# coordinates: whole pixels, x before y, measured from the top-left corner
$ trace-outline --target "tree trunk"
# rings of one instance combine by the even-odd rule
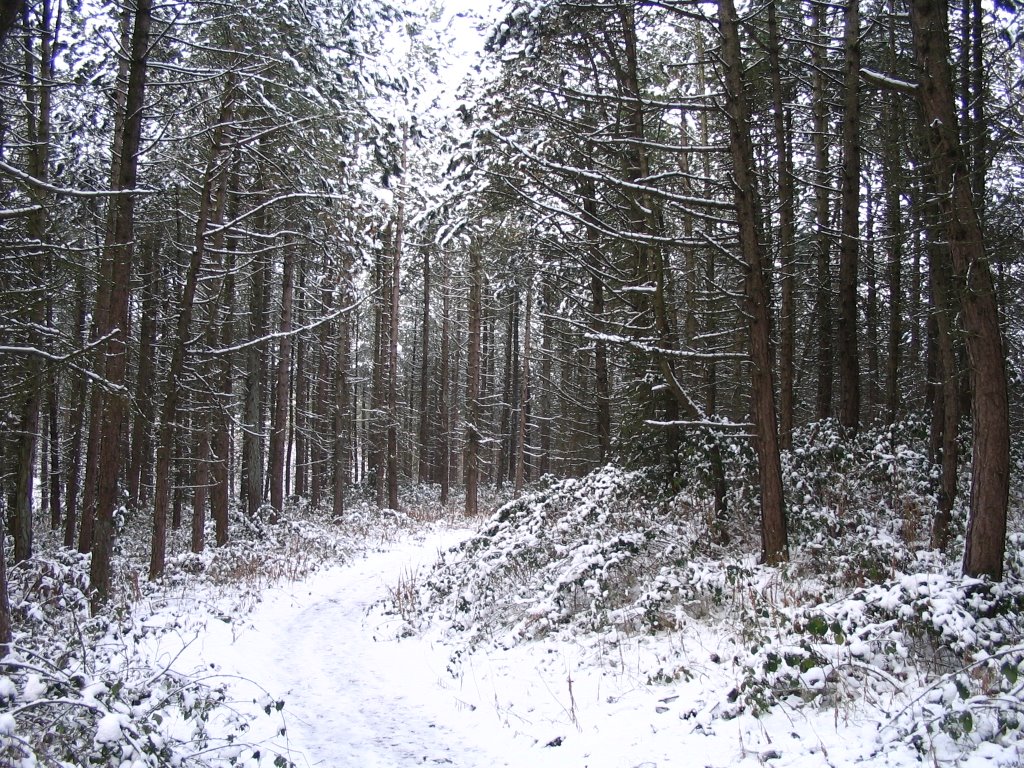
[[[97,608],[109,599],[114,538],[114,515],[118,502],[118,476],[120,465],[120,441],[126,405],[124,394],[113,390],[103,395],[97,480],[95,526],[90,575],[93,608]],[[121,194],[111,203],[115,209],[108,247],[111,279],[109,301],[101,335],[113,334],[107,348],[104,375],[109,384],[119,388],[125,381],[130,284],[134,234],[134,194]],[[136,185],[139,149],[141,140],[152,0],[137,0],[132,31],[123,135],[118,155],[120,159],[117,190],[133,190]]]
[[[903,309],[902,268],[905,230],[902,218],[901,191],[904,187],[900,144],[905,127],[899,94],[886,93],[883,111],[882,181],[884,192],[888,261],[889,316],[888,323],[886,378],[886,422],[892,425],[900,412],[901,402],[900,374],[902,361]],[[895,0],[889,0],[888,40],[891,53],[890,66],[896,62],[896,27]]]
[[[465,479],[465,513],[468,518],[478,515],[479,453],[481,437],[478,427],[481,412],[479,399],[481,372],[482,273],[480,246],[475,242],[469,246],[470,270],[470,285],[468,311],[469,318],[466,405],[466,435],[464,475]]]
[[[178,440],[177,422],[182,388],[179,383],[184,374],[199,279],[207,251],[208,230],[211,222],[219,223],[222,218],[226,184],[222,184],[216,194],[214,185],[223,168],[221,158],[225,141],[225,128],[232,115],[234,100],[234,81],[229,77],[222,99],[220,113],[204,173],[193,245],[182,291],[177,304],[175,328],[166,380],[168,384],[161,408],[155,467],[153,523],[149,572],[150,581],[163,575],[166,557],[167,531],[167,515],[170,498],[174,448]],[[208,426],[203,418],[200,450],[206,453],[197,457],[203,472],[207,474],[209,454]],[[205,486],[199,494],[205,504]],[[193,529],[193,547],[197,543]]]
[[[212,467],[211,512],[215,525],[215,542],[218,547],[226,545],[229,538],[229,510],[231,490],[230,464],[231,460],[231,432],[232,416],[229,410],[231,405],[233,392],[233,354],[226,351],[216,360],[214,388],[218,396],[213,411]],[[219,333],[219,346],[227,351],[232,346],[234,338],[235,283],[236,253],[238,246],[238,237],[228,237],[225,259],[225,274]],[[239,175],[240,154],[236,150],[231,173],[226,183],[227,190],[236,189]],[[230,221],[236,220],[239,201],[238,195],[232,195],[227,216]]]
[[[954,346],[955,297],[949,252],[938,241],[929,247],[929,263],[936,329],[936,338],[938,391],[935,407],[937,417],[932,429],[940,434],[933,436],[932,443],[939,448],[939,455],[932,457],[942,466],[937,509],[932,524],[931,547],[944,551],[949,541],[952,510],[958,491],[958,455],[957,444],[959,429],[960,413],[957,382],[959,374]],[[936,226],[935,216],[930,216],[931,223]],[[935,190],[929,190],[925,193],[930,196]],[[942,234],[933,230],[940,239]]]
[[[295,362],[293,374],[294,404],[293,426],[295,459],[294,466],[294,482],[292,486],[292,493],[299,498],[308,498],[309,456],[308,436],[309,432],[309,383],[307,375],[307,360],[310,349],[306,339],[300,335],[295,341]],[[299,271],[299,289],[296,304],[297,319],[295,325],[301,328],[306,321],[306,270],[303,266]]]
[[[265,350],[264,344],[253,344],[245,351],[245,397],[242,436],[241,472],[242,492],[248,517],[255,517],[263,502],[264,475],[263,470],[263,433]],[[250,285],[248,334],[250,339],[260,339],[266,336],[269,317],[269,294],[268,265],[264,254],[255,254]]]
[[[541,359],[540,384],[541,388],[539,421],[540,425],[539,441],[540,445],[540,456],[538,472],[541,477],[551,473],[552,431],[552,409],[551,405],[552,369],[552,352],[554,333],[552,318],[554,307],[554,289],[551,279],[545,277],[542,282],[541,306],[542,318],[540,355]]]
[[[451,475],[451,457],[450,390],[451,322],[450,313],[451,307],[449,273],[446,260],[442,258],[442,319],[439,379],[440,383],[438,423],[440,440],[438,468],[440,487],[440,503],[445,506],[449,499]]]
[[[72,379],[68,453],[65,463],[66,470],[65,487],[66,510],[64,522],[64,546],[70,549],[75,545],[76,528],[78,523],[78,509],[81,475],[81,463],[88,389],[85,377],[77,376]],[[75,300],[75,338],[77,342],[84,341],[86,320],[86,291],[84,274],[80,274],[76,279]]]
[[[143,281],[140,328],[140,341],[135,396],[137,407],[132,427],[131,457],[128,475],[129,504],[138,510],[143,499],[143,480],[152,464],[152,429],[155,413],[154,391],[155,387],[155,362],[159,305],[159,281],[156,266],[156,256],[160,246],[152,240],[143,248],[142,277]]]
[[[11,649],[11,644],[13,640],[13,627],[9,596],[5,550],[5,546],[0,546],[0,659],[5,658]],[[0,515],[0,542],[6,541],[6,529],[4,515]]]
[[[823,29],[825,22],[825,10],[822,4],[812,1],[810,14],[812,19],[814,41],[811,46],[812,80],[812,114],[815,193],[815,259],[817,268],[815,308],[817,357],[816,416],[819,420],[829,418],[832,414],[833,384],[833,315],[830,260],[831,238],[829,231],[830,205],[830,179],[828,171],[829,159],[826,138],[829,132],[826,87],[826,37]]]
[[[762,559],[769,564],[776,564],[789,558],[772,368],[771,331],[771,302],[759,229],[762,219],[753,170],[755,166],[744,87],[741,51],[736,10],[732,0],[719,0],[719,28],[721,33],[736,212],[739,226],[739,242],[745,264],[744,303],[749,325],[751,364],[751,407],[755,431],[754,440],[759,466],[762,524]]]
[[[351,454],[347,437],[355,429],[353,417],[349,422],[346,430],[346,421],[349,411],[350,330],[352,326],[353,312],[347,312],[340,320],[338,334],[336,359],[332,454],[333,462],[333,498],[332,513],[335,519],[339,519],[344,515],[345,501],[345,493],[349,478]],[[352,269],[352,256],[346,253],[341,282],[342,288],[340,301],[343,307],[354,307],[354,297],[351,291]]]
[[[526,302],[521,363],[522,372],[520,382],[520,391],[519,398],[521,413],[518,434],[518,453],[516,465],[515,484],[516,493],[521,493],[527,478],[526,460],[527,456],[526,444],[528,432],[527,423],[528,405],[531,397],[530,378],[531,333],[533,299],[532,280],[528,280],[526,292]]]
[[[408,164],[407,160],[408,126],[404,124],[400,159],[402,176],[397,196],[396,222],[391,264],[392,271],[390,290],[390,321],[388,363],[388,386],[387,397],[388,413],[387,436],[387,481],[388,507],[396,512],[399,508],[398,494],[399,486],[398,432],[399,428],[398,399],[398,354],[400,315],[400,282],[405,230],[405,200],[408,182]]]
[[[851,438],[857,434],[860,424],[860,407],[861,393],[859,365],[857,304],[860,237],[859,215],[861,199],[860,190],[860,108],[859,89],[860,67],[860,25],[859,0],[847,0],[844,11],[844,108],[842,122],[842,144],[843,156],[841,202],[841,224],[839,286],[838,361],[840,385],[840,425],[846,438]]]
[[[43,395],[47,378],[42,358],[33,354],[24,363],[25,376],[18,427],[15,487],[13,512],[14,563],[21,562],[31,557],[33,552],[33,489]],[[51,137],[51,100],[55,49],[49,0],[43,0],[38,11],[39,23],[38,78],[35,77],[36,52],[32,50],[30,14],[27,7],[23,7],[23,18],[28,38],[25,49],[25,106],[27,114],[29,147],[29,164],[32,175],[45,182],[48,178]],[[26,290],[28,304],[25,320],[29,346],[43,348],[42,330],[45,324],[47,299],[45,287],[47,258],[45,252],[48,218],[44,206],[46,191],[33,190],[33,201],[41,207],[29,215],[27,227],[29,237],[34,241],[24,259],[27,282]]]
[[[270,504],[273,508],[271,521],[276,522],[284,507],[285,491],[285,468],[289,394],[289,374],[291,366],[291,339],[296,243],[287,243],[284,250],[279,331],[281,335],[278,347],[270,438],[268,447],[269,463]]]
[[[772,0],[768,5],[769,43],[773,104],[773,122],[778,181],[779,209],[779,259],[782,271],[781,289],[779,370],[780,386],[780,444],[783,451],[792,448],[792,436],[794,421],[795,345],[796,310],[795,305],[795,199],[791,142],[792,134],[791,126],[787,126],[786,95],[783,88],[780,56],[781,50],[776,13],[777,2]]]
[[[419,450],[419,459],[417,477],[420,484],[428,483],[430,474],[430,450],[431,442],[429,413],[430,363],[430,301],[431,295],[430,246],[423,247],[423,265],[422,269],[423,285],[423,295],[421,329],[421,339],[422,349],[420,371],[418,442]]]
[[[918,91],[931,157],[932,172],[939,192],[937,200],[946,229],[955,277],[960,284],[961,307],[970,369],[973,446],[971,500],[963,569],[966,575],[1002,579],[1009,486],[1009,417],[1005,357],[995,293],[984,245],[983,234],[971,187],[971,181],[960,144],[949,60],[947,6],[943,0],[910,0],[910,16],[916,60],[919,68],[920,86]]]
[[[600,275],[600,265],[601,259],[596,194],[593,181],[587,178],[583,183],[581,193],[583,197],[583,221],[586,227],[587,242],[585,263],[590,273],[591,315],[591,328],[596,337],[594,345],[594,365],[596,412],[596,428],[598,440],[599,460],[602,465],[607,461],[611,450],[611,400],[609,370],[607,356],[607,344],[604,337],[605,306],[604,283]]]
[[[92,552],[95,535],[96,502],[104,412],[104,389],[94,386],[90,395],[89,418],[87,437],[78,550],[82,554]],[[127,112],[126,102],[130,85],[129,79],[131,56],[119,57],[113,108],[114,116],[110,186],[111,190],[117,190],[121,182],[122,166],[121,162]],[[103,337],[110,326],[109,313],[114,276],[113,250],[105,245],[100,261],[95,292],[91,340],[96,341]],[[120,26],[120,51],[131,50],[134,15],[130,6],[126,4],[121,11]],[[117,215],[123,206],[121,198],[115,198],[107,208],[105,243],[110,242],[115,230]],[[93,362],[97,370],[103,370],[107,361],[101,349]]]

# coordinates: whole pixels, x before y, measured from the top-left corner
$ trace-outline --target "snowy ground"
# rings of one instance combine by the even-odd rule
[[[378,604],[402,584],[415,582],[436,559],[439,550],[470,534],[457,529],[410,535],[350,563],[319,572],[305,580],[269,590],[241,621],[203,609],[196,595],[184,595],[156,609],[151,621],[174,623],[181,629],[163,635],[151,652],[179,671],[209,670],[210,676],[227,681],[238,718],[251,719],[250,744],[259,744],[257,762],[271,764],[268,755],[283,754],[297,766],[324,766],[328,768],[451,765],[462,768],[500,767],[665,768],[665,766],[919,766],[922,756],[928,765],[994,766],[1013,756],[982,751],[959,761],[951,743],[920,756],[886,736],[886,714],[901,709],[900,692],[895,690],[890,701],[849,702],[831,708],[779,707],[760,720],[746,714],[728,719],[719,716],[723,700],[739,675],[730,662],[732,646],[724,634],[696,624],[683,633],[650,636],[589,635],[571,642],[549,639],[498,651],[493,647],[465,655],[453,664],[453,647],[442,640],[441,628],[403,638],[401,617],[386,614]],[[256,747],[237,752],[241,763],[253,759]],[[665,669],[664,679],[651,681],[650,669]]]

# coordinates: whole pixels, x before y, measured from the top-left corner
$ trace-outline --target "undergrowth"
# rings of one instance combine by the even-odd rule
[[[199,766],[290,765],[284,738],[283,701],[273,699],[254,681],[225,680],[215,669],[201,668],[182,673],[162,650],[196,631],[190,622],[197,611],[229,624],[243,620],[268,587],[300,580],[327,564],[342,562],[359,549],[385,544],[411,523],[406,515],[383,516],[367,503],[356,500],[340,524],[294,500],[279,521],[270,525],[268,508],[252,518],[234,513],[229,543],[169,557],[164,577],[154,582],[146,578],[148,518],[121,512],[114,580],[115,597],[103,612],[91,616],[88,599],[89,557],[64,549],[48,530],[37,531],[39,556],[9,569],[16,638],[10,653],[0,661],[0,766]],[[170,552],[187,550],[187,530],[172,531]],[[280,735],[273,745],[252,737],[256,732]],[[209,527],[206,541],[213,542],[213,527]]]
[[[740,439],[714,437],[728,481],[727,510],[716,509],[705,435],[684,446],[668,482],[665,471],[604,467],[583,478],[548,482],[497,510],[479,534],[443,555],[432,572],[419,578],[417,610],[405,584],[401,611],[412,627],[440,622],[460,649],[453,652],[451,671],[457,675],[464,650],[481,645],[504,647],[547,636],[575,638],[594,633],[687,636],[689,627],[712,624],[731,639],[731,659],[712,658],[733,670],[734,684],[716,708],[718,717],[768,713],[780,707],[875,707],[881,714],[879,745],[900,741],[926,752],[943,738],[967,754],[981,744],[1015,743],[1021,736],[1024,684],[1024,535],[1009,535],[1006,579],[997,585],[959,575],[966,514],[962,497],[953,512],[953,542],[947,554],[929,550],[928,537],[936,502],[937,471],[927,457],[927,429],[913,422],[863,432],[855,441],[841,441],[836,423],[823,422],[796,432],[793,450],[783,458],[792,560],[779,568],[760,565],[754,556],[758,532],[756,474],[750,448]],[[649,669],[649,681],[671,683],[683,672]],[[1019,508],[1014,509],[1011,528],[1019,528]],[[729,537],[720,535],[725,520]]]

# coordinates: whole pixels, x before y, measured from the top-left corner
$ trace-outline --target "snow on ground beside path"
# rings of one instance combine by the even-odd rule
[[[349,767],[449,765],[465,768],[503,767],[658,768],[681,766],[917,766],[920,759],[902,746],[882,750],[885,701],[831,710],[779,707],[766,717],[719,718],[717,709],[739,675],[728,660],[731,640],[698,624],[684,633],[631,637],[588,635],[571,642],[549,638],[507,649],[483,648],[452,662],[453,647],[443,640],[442,626],[405,638],[401,617],[384,613],[378,602],[389,595],[402,580],[414,580],[433,564],[439,551],[469,535],[469,531],[439,530],[412,536],[291,585],[270,589],[243,622],[219,619],[188,608],[188,599],[168,608],[180,625],[184,650],[163,638],[158,651],[181,673],[203,669],[228,682],[236,716],[251,721],[250,741],[260,744],[261,765],[273,764],[269,755],[284,754],[297,766]],[[642,671],[660,664],[686,672],[664,683],[651,682]],[[982,751],[960,765],[993,766]],[[238,758],[253,765],[255,747],[238,748]],[[928,756],[938,765],[949,764],[952,752]]]

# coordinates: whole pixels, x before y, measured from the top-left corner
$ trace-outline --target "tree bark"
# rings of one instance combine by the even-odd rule
[[[422,352],[420,366],[419,411],[418,436],[419,458],[417,475],[419,484],[427,483],[430,475],[430,447],[431,443],[429,411],[430,365],[430,305],[431,293],[430,246],[423,247],[423,264],[422,268],[423,290],[421,333]]]
[[[25,374],[18,428],[15,487],[13,512],[14,563],[22,562],[33,555],[33,492],[41,413],[47,376],[42,357],[30,354],[24,364]],[[43,0],[38,11],[38,72],[36,72],[36,53],[33,49],[30,14],[27,7],[22,7],[24,23],[28,37],[25,49],[25,105],[29,143],[29,165],[32,175],[44,181],[49,177],[51,134],[51,102],[55,45],[50,0]],[[45,287],[47,257],[45,251],[48,217],[44,206],[46,191],[33,189],[33,201],[41,207],[29,215],[27,227],[29,237],[34,241],[24,259],[27,281],[25,326],[29,344],[40,349],[44,346],[42,329],[46,320],[47,297]]]
[[[350,419],[346,430],[346,422],[349,412],[350,330],[352,326],[352,312],[348,312],[340,320],[338,333],[336,359],[332,454],[333,472],[333,497],[332,514],[335,519],[339,519],[344,515],[345,505],[345,493],[349,479],[351,455],[348,437],[354,430],[354,418]],[[351,291],[352,269],[352,256],[346,253],[341,281],[342,288],[340,300],[343,307],[353,307],[355,302]]]
[[[66,510],[64,520],[64,546],[70,549],[75,546],[81,475],[81,463],[88,389],[85,377],[77,376],[72,379],[70,421],[68,427],[69,435],[65,483]],[[84,341],[86,321],[86,297],[85,276],[80,274],[76,279],[75,298],[75,339],[80,342]]]
[[[812,2],[810,11],[813,27],[813,41],[811,45],[812,79],[812,115],[815,192],[815,232],[816,292],[815,305],[817,360],[816,403],[816,417],[820,420],[832,417],[833,381],[833,347],[831,255],[831,236],[828,231],[830,214],[830,178],[828,172],[829,159],[826,138],[829,132],[827,95],[825,91],[826,75],[826,37],[823,29],[825,22],[825,11],[822,3]]]
[[[744,293],[750,338],[751,372],[751,407],[755,430],[754,441],[759,467],[761,506],[762,560],[770,565],[789,559],[772,365],[770,293],[766,274],[767,266],[758,229],[762,220],[753,171],[755,165],[744,86],[743,68],[736,10],[732,0],[719,0],[719,28],[721,33],[735,205],[739,229],[740,247],[745,265]]]
[[[523,337],[523,349],[521,359],[521,373],[519,398],[520,406],[520,416],[518,433],[516,470],[515,477],[515,489],[518,494],[522,491],[527,477],[527,455],[526,446],[528,431],[527,424],[528,406],[531,396],[530,379],[531,331],[533,298],[532,281],[529,279],[526,290],[526,304]]]
[[[861,395],[858,340],[858,279],[860,240],[860,107],[859,90],[860,68],[860,25],[859,0],[847,0],[844,11],[844,108],[842,120],[842,146],[843,156],[841,202],[841,224],[839,286],[838,361],[840,385],[840,425],[846,438],[853,438],[859,430]]]
[[[971,499],[963,568],[965,575],[1002,579],[1009,486],[1009,415],[1005,358],[993,281],[985,251],[984,238],[959,137],[950,65],[947,7],[943,0],[911,0],[909,7],[915,55],[919,70],[919,98],[930,151],[932,172],[939,192],[937,201],[945,225],[955,277],[960,284],[961,306],[970,370],[973,445]]]
[[[479,243],[473,242],[469,246],[470,269],[470,288],[467,307],[469,316],[466,403],[466,434],[464,474],[465,480],[465,513],[468,518],[478,515],[479,453],[481,437],[478,427],[480,415],[481,340],[482,302],[482,269]]]
[[[9,597],[5,546],[0,546],[0,659],[4,659],[10,650],[13,639],[13,625]],[[0,541],[6,541],[6,530],[4,515],[0,515]]]
[[[791,142],[792,132],[787,125],[787,115],[782,79],[781,50],[775,0],[768,3],[769,47],[773,104],[773,121],[778,183],[779,207],[779,259],[782,271],[781,289],[779,369],[780,387],[779,405],[780,425],[780,445],[783,450],[791,449],[794,420],[795,350],[795,325],[796,321],[795,298],[795,193]]]
[[[596,193],[592,179],[585,179],[581,191],[583,198],[583,220],[586,227],[587,242],[585,263],[590,273],[591,315],[591,328],[596,337],[594,344],[595,413],[599,455],[599,462],[603,465],[608,459],[611,449],[611,399],[607,344],[604,337],[605,307],[604,284],[600,275],[600,240]]]
[[[97,481],[95,527],[90,574],[93,607],[97,608],[109,599],[114,538],[114,515],[118,502],[118,476],[120,465],[120,440],[126,407],[125,394],[117,390],[106,392],[103,396]],[[129,301],[134,232],[134,194],[126,193],[118,196],[112,204],[115,208],[113,227],[109,241],[111,280],[109,303],[101,335],[113,334],[107,348],[104,375],[110,385],[120,387],[125,383]],[[119,153],[120,161],[117,189],[125,191],[135,189],[142,129],[151,17],[151,0],[137,0],[132,31],[123,135]]]
[[[284,507],[285,491],[285,467],[289,393],[289,374],[291,366],[291,339],[294,286],[294,267],[296,244],[290,242],[284,246],[280,319],[279,330],[281,335],[278,345],[270,437],[268,449],[269,467],[270,503],[273,509],[271,521],[276,522]]]
[[[442,505],[446,505],[449,499],[451,476],[451,457],[452,449],[450,413],[451,387],[450,383],[451,331],[451,295],[449,273],[446,259],[442,258],[442,317],[440,363],[440,391],[438,400],[439,448],[439,459],[437,463],[440,486],[440,500]]]
[[[952,267],[948,250],[939,243],[932,243],[929,249],[929,266],[936,330],[935,346],[937,354],[938,391],[935,404],[936,416],[932,431],[938,431],[931,442],[939,448],[939,455],[932,458],[942,466],[937,508],[932,524],[931,547],[944,551],[949,541],[952,510],[958,491],[958,453],[957,446],[960,416],[958,389],[959,374],[954,346],[954,326],[956,298],[954,294]],[[930,195],[935,190],[928,190],[925,194]],[[933,226],[936,217],[931,216]]]
[[[401,270],[406,222],[405,212],[408,177],[407,147],[408,143],[408,126],[404,124],[400,157],[402,177],[396,200],[396,221],[391,263],[392,272],[390,289],[390,321],[388,363],[388,387],[387,398],[388,412],[387,435],[387,487],[389,508],[395,511],[399,509],[398,493],[399,489],[398,433],[399,429],[398,398],[398,352],[400,317],[400,290]]]
[[[142,276],[143,282],[139,338],[140,336],[135,397],[137,406],[132,427],[131,456],[128,474],[128,490],[129,504],[137,510],[143,500],[143,480],[152,469],[152,426],[155,420],[155,364],[159,303],[159,281],[155,258],[160,247],[154,240],[143,247]]]
[[[229,79],[222,97],[221,107],[203,177],[193,245],[182,291],[177,304],[175,328],[166,380],[168,384],[161,408],[155,466],[153,524],[149,571],[150,581],[163,575],[166,558],[168,508],[170,499],[175,445],[178,441],[178,416],[182,389],[180,381],[184,374],[199,279],[208,248],[208,231],[211,221],[219,223],[222,218],[226,184],[220,185],[219,192],[215,192],[215,184],[221,172],[226,126],[232,116],[234,100],[234,81]],[[196,456],[203,473],[207,473],[209,454],[208,425],[204,421],[201,427],[204,434],[200,442],[200,455]],[[204,488],[199,492],[200,502],[205,503],[206,488],[204,479]],[[202,534],[193,530],[193,547],[197,546],[196,536]]]
[[[265,344],[253,344],[245,351],[245,394],[242,436],[241,471],[242,492],[245,502],[245,509],[249,517],[256,517],[264,499],[264,484],[263,457]],[[255,254],[250,283],[248,332],[250,339],[260,339],[266,336],[269,317],[269,293],[268,266],[265,254]]]

